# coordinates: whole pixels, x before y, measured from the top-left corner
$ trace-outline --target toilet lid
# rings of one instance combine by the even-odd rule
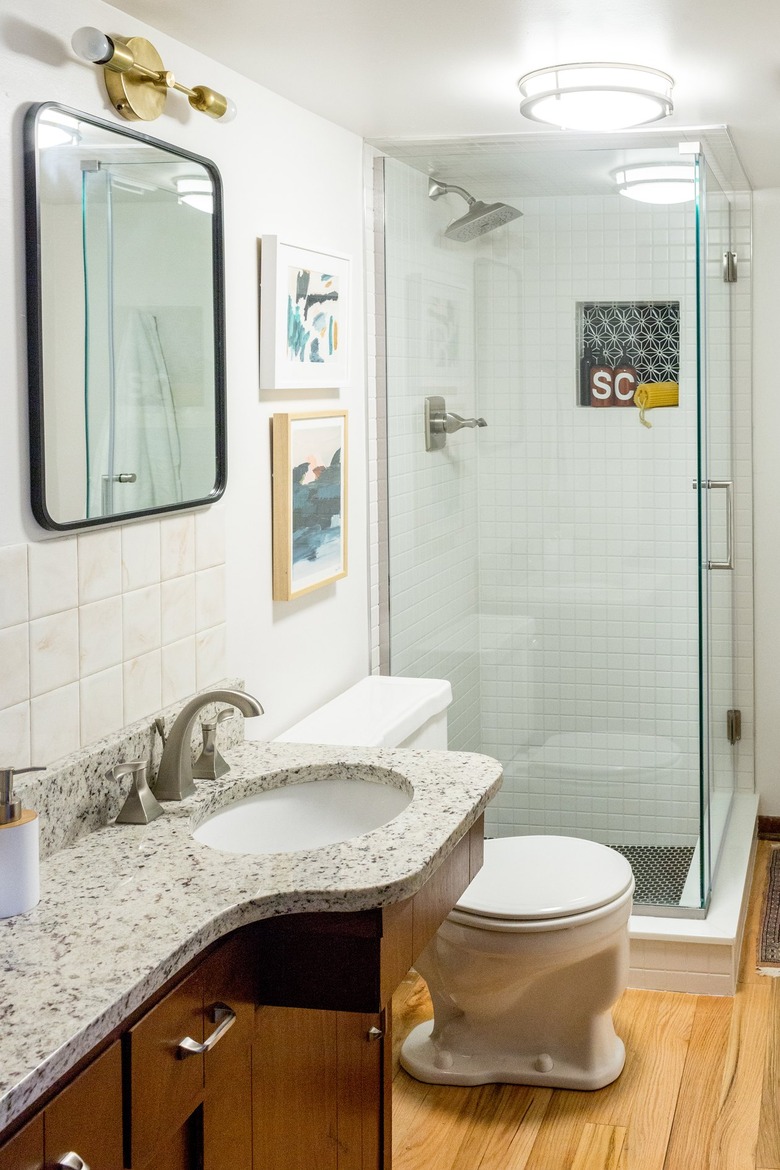
[[[577,838],[554,836],[521,836],[486,840],[483,867],[458,901],[457,910],[486,917],[523,920],[558,918],[594,910],[617,899],[629,889],[633,876],[630,864],[622,855],[604,845]]]

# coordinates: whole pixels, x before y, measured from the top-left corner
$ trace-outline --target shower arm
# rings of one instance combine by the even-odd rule
[[[473,206],[477,201],[470,193],[460,186],[442,183],[434,179],[430,179],[429,184],[428,194],[431,199],[435,200],[439,199],[442,195],[450,193],[456,193],[466,200],[469,206]]]

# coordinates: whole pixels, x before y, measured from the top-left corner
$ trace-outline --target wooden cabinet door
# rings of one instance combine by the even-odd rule
[[[340,1012],[337,1016],[338,1099],[338,1170],[382,1170],[385,1139],[384,1128],[387,1121],[389,1138],[389,1113],[385,1115],[384,1072],[384,1052],[391,1047],[384,1030],[384,1015]]]
[[[389,1115],[385,1095],[385,1044],[383,1015],[263,1006],[257,1010],[253,1059],[254,1131],[254,1170],[384,1170],[385,1149],[389,1149]]]
[[[235,1013],[235,1021],[205,1057],[205,1094],[203,1110],[203,1170],[252,1170],[252,1050],[254,1019],[254,971],[251,963],[246,935],[238,935],[224,945],[204,962],[202,972],[206,1037],[213,1035],[218,1025],[213,1019],[215,1006],[224,1005]]]
[[[123,1170],[122,1086],[121,1045],[117,1042],[93,1062],[53,1099],[44,1112],[46,1166],[55,1166],[66,1154],[73,1152],[79,1155],[87,1165],[104,1170]]]
[[[43,1115],[39,1114],[11,1139],[0,1146],[0,1170],[44,1170],[44,1136]]]
[[[180,1055],[181,1041],[188,1036],[199,1044],[203,1042],[203,998],[201,972],[200,967],[140,1020],[124,1037],[129,1049],[129,1067],[130,1164],[139,1170],[151,1159],[157,1148],[168,1142],[199,1106],[203,1098],[204,1063],[202,1054]]]

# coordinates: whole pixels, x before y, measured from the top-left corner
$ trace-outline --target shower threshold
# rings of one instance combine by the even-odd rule
[[[711,899],[705,917],[692,917],[690,907],[635,905],[629,924],[631,950],[629,987],[718,995],[733,995],[736,989],[740,952],[756,845],[755,833],[758,801],[756,794],[741,792],[734,795],[716,872],[713,879]],[[698,848],[691,861],[691,872],[698,874]]]

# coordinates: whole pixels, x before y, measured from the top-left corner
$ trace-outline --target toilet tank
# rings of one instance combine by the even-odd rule
[[[316,743],[379,747],[405,747],[443,750],[447,748],[447,709],[452,701],[451,684],[446,680],[381,676],[368,676],[288,729],[275,739],[283,742]]]

